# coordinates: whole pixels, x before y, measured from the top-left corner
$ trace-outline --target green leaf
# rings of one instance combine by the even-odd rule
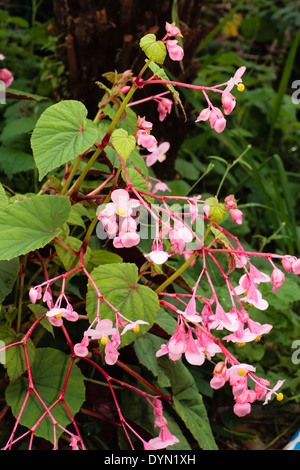
[[[26,370],[27,366],[26,364],[24,350],[23,345],[19,344],[17,345],[6,349],[4,358],[3,365],[7,370],[7,373],[11,380],[14,380],[21,376]],[[23,334],[16,334],[15,330],[6,325],[2,325],[0,328],[0,340],[7,346],[21,341],[24,336]],[[35,350],[34,346],[32,342],[29,337],[26,344],[28,357],[30,365],[33,361],[35,356]]]
[[[136,265],[132,263],[119,263],[99,266],[92,271],[91,276],[97,287],[103,296],[123,315],[128,319],[132,321],[143,320],[150,324],[141,324],[139,332],[135,333],[129,329],[121,338],[122,340],[121,347],[126,346],[147,332],[154,322],[159,308],[158,298],[154,291],[146,286],[138,284],[138,270]],[[94,320],[97,310],[97,294],[89,281],[87,296],[87,312],[90,322]],[[103,301],[101,301],[100,314],[102,318],[110,318],[115,324],[115,314],[111,308]]]
[[[39,173],[40,180],[50,171],[73,159],[87,151],[94,143],[97,139],[98,135],[98,127],[94,122],[86,118],[87,114],[87,109],[81,102],[74,100],[66,100],[55,104],[47,108],[40,117],[32,134],[31,143],[34,157]]]
[[[117,129],[112,133],[111,140],[113,145],[116,151],[124,160],[124,162],[135,148],[136,144],[136,140],[132,135],[128,135],[127,131],[124,129],[119,128],[121,129]]]
[[[24,91],[17,90],[10,87],[10,88],[6,90],[6,98],[9,99],[13,99],[24,100],[26,99],[35,101],[39,101],[48,100],[48,98],[38,95],[34,94]]]
[[[193,377],[184,364],[180,361],[173,362],[164,357],[160,357],[158,362],[165,374],[170,379],[173,395],[173,399],[174,407],[176,411],[203,450],[218,450],[212,433],[205,406],[203,402],[202,397],[199,393]]]
[[[8,261],[6,260],[0,261],[0,305],[6,297],[11,291],[16,280],[19,272],[19,262],[17,258]]]
[[[118,255],[114,253],[110,252],[106,250],[94,249],[93,251],[92,249],[91,257],[89,261],[90,263],[91,264],[95,266],[107,264],[122,263],[123,259]]]
[[[211,197],[206,200],[206,204],[208,204],[210,208],[209,217],[212,221],[217,223],[223,219],[226,213],[225,209],[224,204],[218,202],[218,199],[215,197]]]
[[[0,166],[8,178],[11,179],[15,174],[35,169],[36,167],[34,159],[32,155],[27,153],[22,150],[18,148],[6,146],[0,146]]]
[[[163,64],[167,53],[166,48],[163,42],[161,41],[157,41],[156,36],[153,34],[148,34],[141,38],[140,42],[140,46],[143,51],[148,58],[153,61],[160,64]]]
[[[8,260],[40,248],[48,244],[52,239],[60,234],[61,228],[68,218],[70,210],[70,204],[69,199],[63,196],[55,195],[37,195],[9,205],[0,213],[0,231],[1,235],[0,256],[0,260]]]
[[[50,348],[40,348],[36,350],[36,356],[33,364],[31,370],[34,386],[37,392],[45,404],[49,409],[59,397],[66,379],[71,359],[61,351]],[[64,400],[70,412],[73,416],[79,411],[81,406],[85,399],[85,390],[83,377],[79,368],[73,364],[68,377],[66,389],[64,395]],[[20,411],[28,389],[28,379],[24,376],[7,386],[6,395],[6,399],[8,404],[11,408],[13,414],[16,418]],[[31,391],[23,411],[20,418],[20,424],[30,429],[44,413],[45,409],[35,394]],[[53,424],[48,414],[40,423],[35,431],[35,435],[54,443],[53,428]],[[70,417],[60,400],[51,410],[51,414],[60,425],[66,428],[71,421]],[[56,437],[58,438],[63,431],[59,426],[56,426]]]

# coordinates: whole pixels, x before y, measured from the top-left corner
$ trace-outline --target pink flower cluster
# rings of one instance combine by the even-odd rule
[[[216,390],[224,386],[227,381],[232,388],[232,391],[235,403],[233,408],[234,412],[238,417],[242,417],[250,413],[251,409],[251,404],[257,400],[260,401],[264,396],[265,398],[264,404],[266,404],[274,393],[276,394],[279,401],[283,398],[281,393],[277,395],[276,391],[281,387],[285,380],[278,381],[276,385],[271,389],[269,380],[259,378],[253,374],[256,370],[253,366],[243,363],[235,364],[228,368],[227,361],[218,363],[215,367],[213,377],[210,382],[211,387]],[[252,379],[255,382],[254,389],[248,389],[248,377]]]
[[[180,31],[178,27],[176,27],[174,23],[170,24],[171,23],[166,22],[166,37],[167,39],[163,39],[163,43],[165,40],[168,53],[171,60],[176,61],[180,61],[182,60],[184,56],[184,52],[181,46],[179,46],[178,41],[179,40],[173,39],[169,39],[171,37],[175,37],[182,36]]]
[[[205,121],[209,121],[211,128],[215,130],[217,133],[221,133],[225,129],[226,125],[226,120],[221,110],[213,105],[207,95],[206,91],[202,90],[207,102],[208,107],[202,110],[198,116],[195,122]],[[244,73],[246,69],[244,66],[238,69],[235,74],[226,84],[226,88],[222,91],[222,98],[221,98],[224,114],[228,115],[232,112],[235,107],[236,103],[236,99],[230,92],[234,85],[239,85],[242,81],[241,77]],[[222,86],[220,85],[211,88],[215,91],[217,87]],[[243,89],[240,87],[241,91]]]
[[[140,206],[140,203],[135,199],[130,199],[128,192],[122,189],[119,189],[112,192],[111,197],[112,202],[110,202],[99,212],[98,217],[109,237],[113,239],[113,245],[117,248],[129,248],[137,245],[140,241],[140,237],[137,232],[136,213]]]

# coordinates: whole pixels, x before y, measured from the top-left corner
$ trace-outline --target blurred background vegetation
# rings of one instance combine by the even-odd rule
[[[291,98],[296,89],[293,83],[300,79],[300,1],[281,1],[265,0],[215,1],[189,2],[194,11],[187,12],[187,2],[177,0],[161,2],[161,16],[154,10],[148,13],[149,3],[156,9],[159,2],[143,2],[144,28],[123,29],[122,15],[115,11],[115,20],[120,22],[108,34],[123,33],[104,47],[114,56],[115,63],[106,63],[103,56],[97,65],[99,77],[91,75],[91,83],[86,83],[84,60],[94,62],[94,56],[80,57],[81,44],[76,44],[80,13],[82,8],[91,13],[93,3],[103,15],[105,1],[72,2],[74,11],[69,11],[69,21],[62,22],[62,2],[46,0],[4,1],[0,2],[0,51],[5,57],[4,66],[13,72],[15,79],[10,89],[38,95],[37,100],[24,99],[7,99],[6,105],[0,105],[0,180],[12,195],[40,190],[30,146],[30,133],[43,110],[52,103],[65,98],[81,99],[88,105],[95,102],[95,93],[99,93],[93,82],[117,63],[118,57],[107,48],[116,46],[125,53],[124,38],[131,34],[133,46],[126,65],[131,65],[132,57],[136,56],[138,37],[151,28],[157,32],[164,27],[165,20],[178,22],[183,32],[183,48],[187,44],[186,62],[170,72],[174,78],[209,86],[227,81],[241,65],[248,67],[244,76],[245,92],[238,94],[236,107],[228,119],[226,129],[221,135],[212,131],[206,123],[193,123],[205,104],[201,93],[186,89],[179,90],[187,110],[188,122],[175,109],[167,119],[168,123],[155,124],[157,139],[172,140],[171,128],[176,142],[168,162],[154,166],[155,175],[162,177],[176,195],[200,194],[204,197],[214,195],[225,172],[229,170],[220,192],[220,199],[234,193],[244,214],[244,225],[235,228],[229,220],[224,223],[239,238],[246,249],[275,252],[300,256],[300,102]],[[270,424],[275,442],[265,441],[260,445],[275,445],[286,429],[286,439],[299,423],[300,383],[300,366],[291,362],[291,341],[300,338],[299,313],[300,287],[297,279],[291,277],[281,290],[269,297],[270,309],[260,319],[276,325],[267,340],[254,349],[239,350],[239,357],[246,362],[254,362],[260,370],[264,370],[275,379],[287,377],[285,388],[286,402],[282,404],[281,427],[276,430],[276,417],[272,416]],[[253,427],[239,429],[236,418],[231,414],[219,414],[214,429],[229,448],[239,448],[241,440],[246,448],[254,447],[262,435],[257,436]],[[220,399],[218,393],[213,394],[204,371],[197,371],[193,374],[210,410],[212,400]],[[193,16],[193,27],[190,32],[185,20]],[[107,15],[100,23],[106,25],[113,22]],[[262,410],[257,419],[269,423]],[[244,156],[235,164],[231,164],[245,152]],[[75,52],[75,72],[72,58]],[[149,105],[149,115],[155,106]],[[213,97],[214,103],[218,107],[217,99]]]

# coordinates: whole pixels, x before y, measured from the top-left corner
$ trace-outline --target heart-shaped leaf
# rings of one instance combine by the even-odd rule
[[[97,139],[98,135],[98,128],[96,124],[87,118],[87,109],[81,102],[74,100],[64,100],[49,107],[44,111],[38,120],[31,137],[31,143],[33,154],[39,173],[40,180],[50,171],[75,158],[89,149]]]
[[[161,41],[157,41],[156,36],[153,34],[148,34],[141,38],[140,42],[140,46],[143,51],[149,59],[159,64],[163,64],[166,56],[166,48],[163,42]]]
[[[121,129],[117,129],[112,133],[111,140],[116,152],[123,158],[124,162],[135,148],[136,144],[136,140],[132,135],[128,135],[128,133],[125,129],[119,128]]]

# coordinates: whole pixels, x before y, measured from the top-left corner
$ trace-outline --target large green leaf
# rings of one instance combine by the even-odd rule
[[[61,351],[50,348],[37,348],[34,362],[31,368],[34,386],[37,392],[47,407],[50,408],[59,397],[66,379],[71,359]],[[73,416],[79,411],[81,406],[85,399],[85,390],[83,377],[79,368],[73,364],[68,378],[64,398],[66,404],[70,412]],[[28,388],[28,379],[25,377],[20,377],[8,386],[6,393],[6,397],[7,403],[11,408],[13,415],[17,417],[25,398]],[[31,392],[27,401],[20,419],[20,424],[25,426],[30,429],[46,411],[35,394]],[[53,443],[53,425],[49,416],[47,415],[38,426],[35,432],[35,435],[46,439]],[[51,410],[51,413],[58,423],[66,428],[72,420],[60,400]],[[60,427],[56,425],[56,435],[58,438],[63,431]]]
[[[40,180],[50,171],[75,158],[89,149],[96,142],[98,135],[98,128],[96,124],[87,118],[87,109],[81,102],[74,100],[66,100],[55,104],[47,108],[40,117],[32,134],[31,143],[34,157],[39,173]]]
[[[218,450],[212,433],[205,406],[201,396],[198,391],[193,377],[184,364],[180,361],[173,362],[164,357],[160,357],[158,363],[165,374],[170,380],[172,389],[174,407],[176,411],[203,450]]]
[[[138,284],[138,270],[135,264],[129,263],[117,263],[99,266],[92,271],[91,275],[98,288],[103,296],[128,319],[132,321],[143,320],[150,324],[140,324],[140,330],[137,334],[130,330],[126,332],[122,338],[121,347],[129,344],[147,332],[154,322],[159,308],[158,297],[151,288]],[[87,312],[90,322],[95,318],[97,309],[97,296],[93,287],[89,281],[87,296]],[[112,309],[102,300],[100,311],[101,318],[110,318],[115,324],[115,315]]]
[[[0,260],[8,260],[42,247],[48,244],[54,237],[59,235],[62,225],[67,221],[70,210],[70,204],[69,199],[63,196],[55,195],[37,195],[9,205],[0,213],[0,232],[1,236],[0,251]]]

